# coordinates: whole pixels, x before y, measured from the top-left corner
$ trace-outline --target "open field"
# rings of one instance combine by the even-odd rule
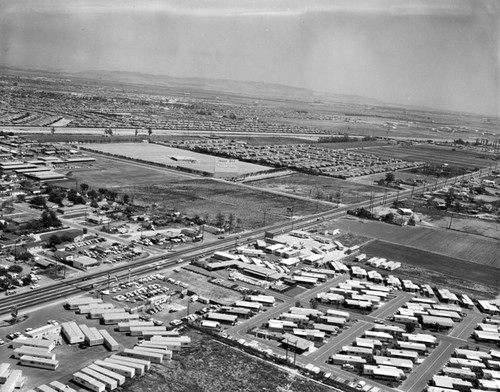
[[[194,180],[176,181],[163,185],[156,185],[122,188],[123,192],[134,196],[134,201],[147,205],[158,204],[157,210],[163,208],[181,211],[185,214],[192,216],[198,215],[206,218],[210,221],[214,221],[216,216],[220,211],[226,218],[232,213],[236,219],[241,219],[243,228],[247,229],[254,228],[290,219],[288,208],[293,208],[293,213],[295,217],[326,211],[329,207],[313,201],[295,199],[262,191],[252,188],[210,179],[192,179]]]
[[[435,271],[442,274],[447,278],[451,277],[487,286],[498,289],[500,280],[500,269],[489,265],[484,265],[479,268],[476,263],[461,260],[423,250],[378,240],[370,243],[363,248],[363,252],[367,253],[370,256],[374,255],[392,260],[396,260],[426,270]],[[446,280],[443,282],[431,282],[434,284],[440,283],[446,286]],[[414,277],[418,279],[418,274]]]
[[[423,145],[385,147],[377,149],[370,149],[370,153],[378,156],[387,157],[412,161],[424,161],[434,165],[440,165],[447,164],[452,167],[475,168],[483,168],[494,164],[493,155],[477,151],[462,149],[452,150],[452,147],[448,147],[422,144]]]
[[[192,338],[191,347],[181,350],[177,360],[167,362],[165,365],[153,365],[150,371],[142,377],[130,381],[124,385],[123,392],[219,392],[239,391],[250,392],[321,392],[332,391],[331,388],[291,374],[268,363],[247,355],[239,350],[234,349],[197,332],[189,331],[188,335]]]
[[[246,182],[246,184],[260,188],[283,192],[313,199],[331,200],[335,202],[340,199],[340,203],[347,204],[354,203],[370,199],[373,192],[374,197],[380,196],[385,193],[385,189],[379,187],[359,184],[329,177],[308,175],[306,174],[295,174],[289,176]]]
[[[363,221],[347,219],[342,219],[337,221],[337,227],[343,230],[362,234],[368,237],[375,238],[398,245],[411,247],[412,251],[423,250],[433,253],[478,264],[495,267],[500,267],[500,248],[497,240],[484,238],[454,231],[437,229],[426,227],[402,227],[374,221]]]
[[[496,216],[490,214],[470,215],[453,213],[433,208],[426,208],[422,206],[418,206],[418,215],[430,226],[453,230],[461,232],[487,237],[494,239],[500,240],[500,222],[496,221]]]
[[[120,155],[134,159],[138,159],[145,160],[157,163],[183,167],[206,172],[213,173],[217,170],[225,171],[217,167],[220,158],[185,150],[147,143],[122,143],[118,144],[90,144],[89,148],[107,153]],[[239,175],[271,169],[269,167],[243,162],[238,162],[238,169],[234,176]]]
[[[192,175],[182,173],[162,168],[151,167],[122,160],[118,160],[96,155],[97,161],[90,165],[85,165],[85,167],[69,169],[64,173],[71,179],[77,179],[79,184],[83,183],[87,183],[93,188],[97,189],[102,187],[110,189],[114,188],[134,185],[137,186],[153,184],[165,184],[170,182],[193,177]]]

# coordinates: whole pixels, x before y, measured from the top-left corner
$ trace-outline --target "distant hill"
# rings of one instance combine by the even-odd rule
[[[135,72],[87,71],[68,74],[64,76],[79,78],[126,83],[137,85],[151,85],[182,90],[204,91],[214,93],[234,94],[249,97],[286,100],[293,100],[322,103],[339,102],[351,104],[386,106],[393,106],[378,100],[354,95],[348,95],[319,92],[303,88],[271,83],[248,81],[238,81],[221,79],[189,78],[180,78],[163,75],[153,75]]]

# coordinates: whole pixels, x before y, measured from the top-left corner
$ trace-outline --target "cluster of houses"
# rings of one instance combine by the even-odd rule
[[[371,330],[365,331],[363,336],[358,338],[350,345],[342,347],[340,351],[330,357],[330,362],[346,369],[361,371],[363,375],[377,379],[395,382],[399,382],[405,379],[407,374],[413,371],[414,367],[422,362],[429,353],[439,343],[434,335],[406,333],[401,327],[391,325],[375,324]]]
[[[309,144],[265,145],[255,145],[227,140],[200,140],[186,140],[181,143],[171,143],[172,147],[186,148],[199,152],[203,152],[260,164],[264,164],[277,167],[281,167],[341,178],[347,178],[423,166],[425,162],[411,162],[389,157],[379,157],[364,151],[324,148]]]
[[[427,389],[428,392],[439,392],[443,391],[450,392],[460,391],[467,392],[492,391],[496,391],[500,390],[500,351],[491,349],[487,352],[480,350],[473,350],[462,348],[457,348],[453,355],[439,373],[433,376]]]

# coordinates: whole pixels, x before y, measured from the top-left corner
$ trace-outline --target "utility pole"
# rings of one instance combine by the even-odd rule
[[[448,228],[449,229],[451,229],[452,221],[454,216],[454,212],[452,212],[452,214],[450,218],[450,222]]]

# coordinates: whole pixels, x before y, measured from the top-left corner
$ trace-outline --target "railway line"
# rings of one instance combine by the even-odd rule
[[[88,291],[98,285],[105,284],[110,278],[111,274],[119,279],[126,278],[131,270],[136,275],[149,273],[175,265],[180,258],[186,262],[215,250],[228,250],[236,247],[238,243],[242,243],[263,237],[266,232],[279,233],[286,232],[292,229],[303,229],[318,223],[318,221],[338,218],[346,214],[348,209],[378,205],[382,202],[389,203],[395,200],[405,199],[415,192],[421,192],[430,187],[426,185],[417,187],[390,195],[384,195],[365,201],[282,223],[276,224],[238,235],[231,236],[219,241],[207,244],[200,244],[193,247],[176,252],[153,256],[143,260],[139,260],[115,267],[107,270],[90,273],[82,277],[69,278],[48,286],[2,298],[0,302],[0,314],[8,314],[14,305],[20,310],[36,307],[38,305]],[[480,177],[488,173],[488,168],[473,173],[470,177]],[[454,180],[452,178],[435,182],[432,187],[438,187]]]

